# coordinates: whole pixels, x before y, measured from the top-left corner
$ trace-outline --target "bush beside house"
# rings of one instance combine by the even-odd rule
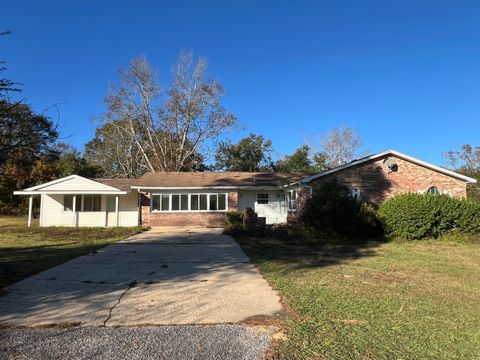
[[[454,231],[465,233],[480,233],[480,203],[468,200],[455,198],[444,195],[437,195],[403,194],[395,197],[387,201],[381,205],[378,213],[384,224],[386,233],[391,236],[409,239],[419,239],[429,237],[437,238],[449,232]]]
[[[360,199],[352,198],[345,187],[334,181],[326,184],[308,200],[301,216],[301,222],[295,225],[286,225],[267,228],[263,235],[279,238],[302,239],[306,242],[311,242],[312,238],[324,238],[339,237],[345,239],[379,238],[385,235],[394,238],[401,238],[409,240],[428,238],[437,238],[452,232],[471,234],[480,234],[480,202],[456,198],[445,195],[415,194],[410,193],[398,195],[382,204],[377,211],[370,205]],[[243,213],[236,211],[231,211],[226,214],[225,224],[226,232],[233,235],[244,232]]]
[[[347,188],[334,180],[326,183],[308,199],[301,217],[302,223],[306,226],[312,228],[321,233],[350,238],[370,238],[377,237],[382,235],[382,225],[377,216],[375,209],[370,205],[360,199],[351,197]]]

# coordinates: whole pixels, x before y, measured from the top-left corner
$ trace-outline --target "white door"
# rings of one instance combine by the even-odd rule
[[[273,191],[269,191],[260,192],[260,191],[256,193],[255,210],[259,217],[266,217],[266,224],[278,224],[286,222],[285,197],[283,192]]]

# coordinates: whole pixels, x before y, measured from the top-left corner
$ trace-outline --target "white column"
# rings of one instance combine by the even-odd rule
[[[30,195],[29,199],[28,216],[28,227],[30,227],[32,223],[32,217],[33,199],[33,195]]]
[[[74,195],[73,198],[72,208],[73,220],[73,226],[75,227],[77,226],[77,222],[76,205],[76,195]]]
[[[115,202],[115,206],[116,222],[116,226],[119,226],[119,197],[120,196],[116,195]]]

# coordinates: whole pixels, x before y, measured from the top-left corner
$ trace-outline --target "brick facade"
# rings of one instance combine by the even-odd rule
[[[314,191],[324,182],[335,177],[350,189],[359,189],[361,193],[361,197],[374,205],[379,205],[396,194],[426,192],[430,187],[435,186],[442,192],[457,197],[466,197],[466,182],[428,168],[394,156],[386,156],[372,161],[353,166],[324,177],[321,177],[317,180],[312,181],[311,185]],[[392,171],[383,163],[387,157],[394,161],[397,165],[396,171]]]
[[[141,203],[141,224],[144,226],[149,226],[153,227],[160,226],[211,226],[220,227],[224,225],[225,216],[225,212],[155,212],[150,212],[150,194],[142,194]],[[228,192],[228,210],[233,211],[237,210],[238,198],[238,192]]]
[[[325,182],[335,178],[349,189],[356,189],[360,190],[361,198],[375,206],[378,206],[388,199],[398,194],[405,193],[411,193],[426,192],[430,187],[434,186],[438,188],[441,192],[452,196],[466,198],[466,182],[428,168],[394,156],[386,155],[386,156],[338,171],[329,175],[324,176],[312,181],[309,185],[314,193]],[[294,223],[298,218],[301,213],[302,206],[305,202],[309,195],[310,187],[297,188],[298,193],[297,197],[299,206],[297,212],[289,212],[287,219],[288,223]],[[387,157],[393,160],[397,165],[396,171],[392,171],[383,163]]]

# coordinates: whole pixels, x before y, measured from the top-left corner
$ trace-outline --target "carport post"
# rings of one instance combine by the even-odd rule
[[[32,221],[32,217],[33,199],[33,195],[30,195],[29,199],[28,216],[28,227],[31,227]]]
[[[119,197],[120,196],[116,195],[115,201],[115,205],[116,221],[116,225],[118,228],[119,224]]]
[[[73,195],[73,201],[72,205],[73,209],[72,208],[73,220],[73,226],[76,227],[77,225],[76,207],[76,200],[77,196],[75,195]]]

